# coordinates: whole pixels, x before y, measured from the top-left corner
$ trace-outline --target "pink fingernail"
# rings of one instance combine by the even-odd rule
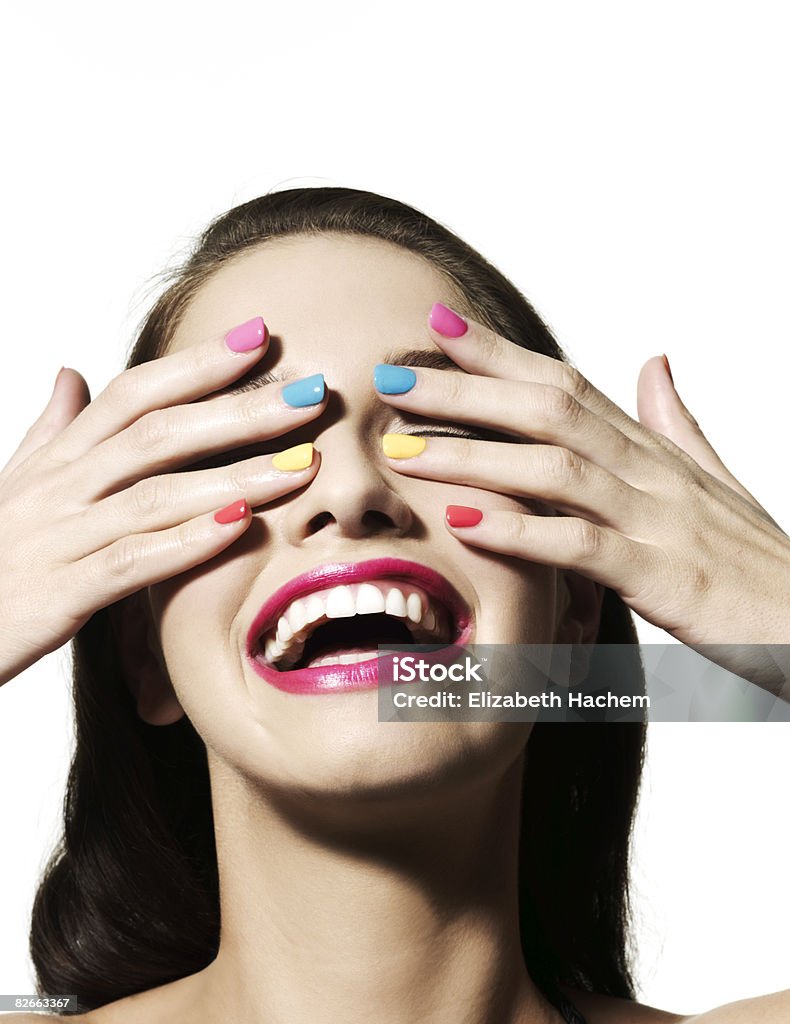
[[[451,309],[441,303],[435,303],[432,307],[429,320],[432,328],[445,337],[456,338],[465,334],[468,328],[466,320]]]
[[[266,327],[262,317],[257,316],[231,329],[225,337],[226,347],[235,352],[245,352],[250,351],[262,345],[266,337]]]

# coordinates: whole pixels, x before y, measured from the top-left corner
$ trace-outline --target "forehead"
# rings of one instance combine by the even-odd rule
[[[260,314],[273,334],[298,357],[318,350],[328,355],[352,348],[359,356],[408,343],[410,347],[435,348],[427,329],[427,314],[436,300],[461,305],[459,292],[446,277],[423,258],[384,240],[338,234],[314,236],[291,236],[271,240],[233,259],[214,273],[193,298],[169,346],[170,351],[182,349],[214,335],[226,333],[231,327]]]

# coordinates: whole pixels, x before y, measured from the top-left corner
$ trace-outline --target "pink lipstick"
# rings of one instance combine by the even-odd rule
[[[379,685],[379,661],[394,655],[373,650],[374,642],[349,643],[349,663],[314,664],[309,667],[289,668],[289,662],[298,662],[304,636],[337,617],[354,622],[353,600],[366,601],[365,611],[380,611],[399,617],[413,635],[412,643],[437,642],[429,636],[431,629],[440,632],[439,620],[450,637],[446,642],[457,646],[469,641],[472,631],[472,615],[469,606],[446,577],[420,563],[387,557],[358,562],[336,563],[319,566],[291,580],[272,594],[256,615],[247,632],[246,657],[254,672],[268,683],[288,692],[306,694],[372,689]]]

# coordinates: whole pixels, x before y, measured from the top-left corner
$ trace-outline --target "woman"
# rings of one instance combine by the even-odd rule
[[[94,1024],[285,1021],[578,1022],[682,1021],[687,1018],[636,1004],[629,963],[628,845],[643,756],[642,724],[378,723],[373,665],[377,643],[406,637],[505,643],[637,643],[629,608],[687,644],[781,643],[790,633],[782,602],[790,572],[789,538],[725,468],[675,394],[665,362],[651,358],[641,371],[637,423],[572,369],[545,324],[504,276],[449,231],[408,206],[370,193],[323,187],[275,192],[230,210],[207,229],[142,326],[127,367],[93,402],[79,373],[63,370],[49,404],[0,476],[4,528],[2,682],[73,637],[77,743],[67,794],[64,838],[36,897],[30,943],[42,992],[79,994],[81,1019]],[[790,1014],[790,992],[737,1005],[755,1022]],[[757,666],[739,666],[775,694],[783,682]],[[734,1020],[734,1005],[693,1019]]]

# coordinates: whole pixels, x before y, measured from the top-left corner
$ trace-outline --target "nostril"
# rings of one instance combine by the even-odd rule
[[[383,529],[391,531],[396,525],[390,515],[379,510],[371,509],[363,514],[361,522],[368,532],[378,532]],[[308,535],[315,534],[329,524],[336,521],[336,517],[327,511],[323,511],[313,517],[308,523]]]
[[[329,523],[333,521],[333,516],[328,512],[324,511],[313,517],[308,524],[308,534],[312,534],[316,533]]]
[[[390,529],[395,526],[392,517],[386,513],[375,509],[366,512],[363,516],[363,523],[374,527],[383,526]]]

